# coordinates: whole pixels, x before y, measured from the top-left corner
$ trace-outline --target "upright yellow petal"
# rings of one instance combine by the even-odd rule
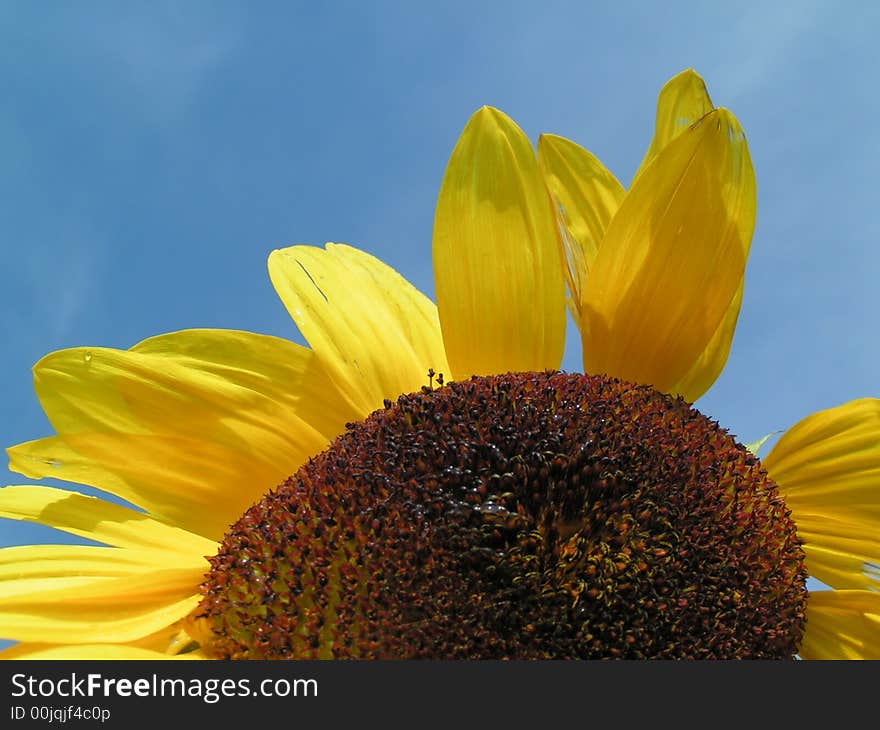
[[[880,592],[857,590],[812,591],[808,599],[806,617],[806,630],[799,652],[801,658],[810,660],[815,659],[880,659]]]
[[[708,390],[720,375],[728,358],[737,323],[743,297],[745,280],[743,276],[738,289],[726,311],[719,326],[704,350],[683,379],[670,390],[680,395],[690,402],[694,402]]]
[[[634,179],[645,169],[661,150],[706,114],[710,113],[714,108],[704,81],[693,69],[687,69],[669,80],[661,90],[658,100],[654,136]],[[674,392],[680,394],[688,401],[694,401],[710,388],[722,371],[728,357],[742,301],[744,284],[744,276],[739,287],[712,339],[685,377],[670,389]],[[750,238],[744,238],[744,255],[748,256]]]
[[[434,220],[433,253],[436,295],[446,350],[454,379],[512,371],[557,369],[562,361],[565,329],[565,290],[553,214],[530,141],[509,117],[491,107],[483,107],[470,118],[451,156],[440,191]]]
[[[880,399],[866,398],[812,414],[787,431],[762,462],[769,475],[777,484],[792,512],[800,537],[804,540],[809,572],[833,588],[880,588],[880,538],[876,526],[880,521]]]
[[[704,81],[693,69],[686,69],[669,80],[662,88],[658,97],[654,135],[647,151],[634,177],[634,181],[656,156],[665,147],[702,117],[714,109]]]
[[[742,282],[748,246],[755,223],[755,181],[745,137],[736,119],[725,109],[709,113],[664,148],[638,178],[610,224],[591,271],[591,283],[585,295],[582,329],[584,364],[586,372],[609,375],[653,386],[660,391],[677,393],[676,385],[685,380],[716,334]]]
[[[591,267],[607,228],[625,196],[625,190],[611,172],[590,152],[563,137],[545,134],[540,137],[538,147],[539,165],[556,213],[557,234],[566,268],[567,279],[576,321],[581,322],[580,310]]]
[[[301,245],[273,251],[269,259],[269,272],[273,285],[300,331],[313,349],[334,385],[360,414],[359,420],[381,406],[384,399],[395,399],[401,394],[413,392],[428,384],[428,369],[449,375],[435,305],[395,271],[377,259],[350,246],[328,243],[325,249]]]

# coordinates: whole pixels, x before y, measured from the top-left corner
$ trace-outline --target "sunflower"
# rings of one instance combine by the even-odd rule
[[[543,134],[538,145],[538,160],[554,207],[570,296],[568,306],[581,333],[584,371],[608,373],[695,401],[709,389],[726,363],[743,295],[744,269],[755,221],[755,182],[744,133],[728,110],[714,108],[702,77],[687,69],[671,79],[660,92],[653,138],[628,191],[596,157],[567,138]],[[793,515],[810,574],[838,591],[811,591],[807,607],[807,628],[799,652],[803,658],[877,658],[880,650],[880,399],[857,400],[807,417],[783,435],[762,463]]]
[[[661,91],[655,139],[628,193],[587,151],[559,137],[541,137],[537,158],[524,133],[500,111],[484,107],[471,118],[454,149],[439,195],[433,245],[437,306],[386,265],[349,245],[293,246],[269,255],[270,280],[310,347],[246,331],[192,330],[153,337],[128,350],[79,348],[52,353],[35,365],[35,391],[57,435],[10,448],[10,468],[31,478],[52,477],[99,488],[132,506],[45,486],[11,486],[0,490],[0,516],[45,524],[100,544],[18,546],[0,550],[0,635],[20,642],[3,653],[8,658],[515,657],[874,657],[880,652],[877,480],[880,475],[880,402],[869,398],[809,416],[783,436],[763,463],[689,404],[711,385],[725,362],[736,321],[755,212],[753,174],[744,135],[731,113],[712,107],[700,78],[685,71]],[[585,375],[562,373],[566,278],[583,343]],[[807,571],[837,590],[807,593]]]

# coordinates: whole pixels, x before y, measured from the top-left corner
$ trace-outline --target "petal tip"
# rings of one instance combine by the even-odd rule
[[[548,148],[552,149],[566,143],[573,144],[570,140],[559,135],[548,133],[541,133],[538,138],[538,147],[539,151],[543,148]]]
[[[664,84],[661,90],[661,96],[665,90],[675,87],[683,87],[690,86],[705,93],[708,98],[708,90],[705,81],[699,73],[692,67],[688,67],[672,77]]]
[[[491,129],[500,130],[503,134],[507,134],[510,129],[514,128],[518,130],[518,126],[511,117],[496,107],[485,105],[477,110],[471,117],[466,126],[466,130],[474,126],[484,126]]]

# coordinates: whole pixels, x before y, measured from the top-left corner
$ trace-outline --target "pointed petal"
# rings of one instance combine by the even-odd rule
[[[880,659],[880,593],[860,590],[812,591],[808,597],[806,631],[798,654],[804,659]]]
[[[25,545],[0,549],[0,597],[37,592],[43,590],[70,585],[81,585],[98,580],[118,578],[148,572],[169,561],[168,554],[106,547],[71,545]]]
[[[880,590],[880,539],[869,534],[853,532],[850,525],[834,530],[837,524],[827,520],[808,520],[806,529],[802,528],[802,520],[797,523],[798,535],[804,542],[807,569],[811,575],[826,585],[838,589]]]
[[[702,117],[714,109],[704,81],[693,69],[686,69],[675,76],[666,83],[661,90],[658,99],[654,137],[634,177],[634,181],[657,155],[660,151]]]
[[[272,252],[269,259],[269,273],[274,286],[300,331],[312,347],[334,385],[348,400],[359,414],[359,420],[381,406],[384,399],[395,399],[401,394],[415,392],[428,383],[428,369],[449,375],[435,305],[394,270],[368,254],[348,246],[328,243],[324,249],[300,245]]]
[[[10,450],[11,467],[32,478],[53,477],[90,484],[121,497],[161,517],[213,538],[258,497],[275,486],[342,431],[355,412],[346,406],[309,350],[282,339],[242,332],[215,330],[191,330],[152,338],[127,351],[99,348],[79,348],[52,353],[35,365],[35,386],[45,411],[59,434],[57,438],[23,444]]]
[[[734,116],[720,108],[706,116],[664,148],[634,184],[609,227],[591,270],[591,284],[586,293],[582,329],[585,371],[650,385],[661,391],[675,393],[675,386],[686,378],[715,335],[742,282],[747,253],[755,221],[755,180],[744,135]]]
[[[744,287],[743,279],[720,324],[707,346],[683,379],[673,387],[672,391],[680,395],[689,402],[694,402],[708,390],[721,374],[728,358],[740,311]]]
[[[530,141],[509,117],[488,106],[472,115],[452,153],[439,194],[434,222],[433,249],[436,295],[447,355],[455,379],[513,371],[557,369],[561,363],[565,330],[565,296],[563,275],[556,238],[554,218]]]
[[[556,214],[556,230],[566,266],[567,281],[575,309],[576,320],[580,321],[581,305],[591,266],[609,224],[625,196],[625,190],[610,171],[590,152],[563,137],[545,134],[540,137],[538,147],[539,165]]]
[[[754,455],[757,456],[764,445],[771,437],[782,432],[778,431],[772,431],[757,440],[742,444],[746,449]]]
[[[654,138],[635,176],[639,175],[662,149],[702,117],[714,109],[704,81],[692,68],[678,74],[665,84],[659,95]],[[737,292],[711,341],[685,378],[672,389],[690,402],[695,401],[710,388],[722,371],[728,357],[741,306],[744,284],[744,278]],[[748,240],[744,254],[748,255]]]
[[[344,431],[346,423],[361,415],[333,389],[331,380],[311,351],[285,339],[243,331],[202,329],[176,332],[149,338],[132,348],[133,352],[177,358],[201,372],[227,380],[247,391],[247,397],[264,412],[270,410],[287,424],[287,428],[308,426],[318,432],[324,441],[330,441]]]
[[[92,486],[136,504],[157,518],[213,540],[221,539],[226,530],[250,505],[296,470],[297,463],[279,461],[278,466],[271,466],[255,458],[204,439],[168,436],[116,434],[77,434],[43,439],[18,445],[7,450],[12,470],[34,479],[48,477]]]
[[[877,567],[880,563],[880,422],[880,399],[866,398],[812,414],[787,431],[762,462],[770,477],[776,482],[790,509],[807,552],[807,567],[811,574],[835,588],[878,588]]]
[[[307,438],[314,442],[310,447],[319,449],[327,440],[298,414],[304,405],[297,394],[290,398],[290,384],[298,384],[309,367],[309,351],[285,340],[246,333],[203,330],[192,330],[154,338],[128,351],[100,348],[77,348],[55,352],[43,358],[34,368],[35,389],[51,423],[60,434],[97,433],[163,434],[198,435],[220,444],[249,452],[271,462]],[[200,354],[174,352],[174,347],[188,342]],[[292,414],[283,407],[289,404],[295,408]],[[315,416],[319,418],[319,407],[313,407]],[[292,430],[298,435],[295,441],[289,434]]]
[[[206,562],[202,570],[172,568],[115,579],[95,581],[84,585],[63,587],[36,592],[0,597],[0,637],[22,641],[53,643],[90,643],[94,642],[125,643],[153,633],[181,619],[195,609],[202,598],[197,589],[209,567]]]
[[[181,529],[164,524],[143,513],[89,496],[57,488],[38,486],[8,486],[0,489],[0,517],[42,524],[82,537],[113,546],[168,553],[175,567],[202,565],[204,556],[216,554],[217,543]]]

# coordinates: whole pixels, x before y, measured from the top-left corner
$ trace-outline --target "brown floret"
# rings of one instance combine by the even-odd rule
[[[221,658],[648,658],[791,658],[803,634],[806,599],[804,557],[788,508],[755,457],[714,423],[683,402],[643,387],[603,377],[547,372],[481,377],[406,396],[355,425],[245,514],[228,532],[204,585],[201,609],[215,637],[208,650]]]

